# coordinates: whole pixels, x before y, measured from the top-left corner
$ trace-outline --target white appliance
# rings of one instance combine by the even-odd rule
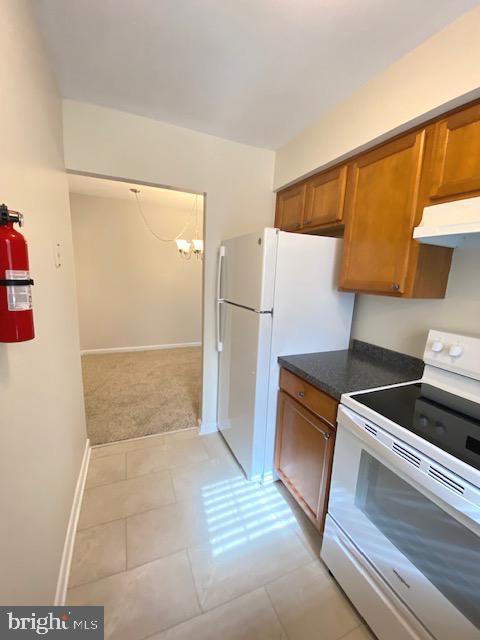
[[[321,556],[344,590],[380,640],[480,640],[480,339],[430,330],[424,356],[426,366],[422,380],[341,396],[329,505]]]
[[[279,367],[277,361],[278,356],[296,353],[308,353],[348,348],[354,298],[353,294],[337,292],[339,262],[342,240],[334,238],[286,233],[270,227],[262,231],[223,241],[219,253],[217,288],[217,348],[219,352],[218,428],[249,479],[267,482],[273,478],[273,463]]]
[[[421,224],[415,228],[413,236],[418,242],[449,247],[480,247],[480,196],[464,199],[424,207]]]

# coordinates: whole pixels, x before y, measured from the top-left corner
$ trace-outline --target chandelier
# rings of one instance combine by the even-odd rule
[[[129,188],[134,195],[139,213],[148,231],[158,240],[162,242],[169,243],[175,242],[180,256],[181,257],[188,260],[194,255],[198,259],[203,259],[204,246],[203,239],[200,238],[199,231],[198,197],[195,193],[193,212],[195,216],[195,225],[194,236],[191,241],[182,237],[186,231],[190,223],[190,216],[180,232],[174,238],[165,238],[160,236],[153,230],[144,214],[139,198],[140,190],[136,188]]]
[[[191,241],[178,236],[176,239],[177,248],[181,257],[189,260],[193,255],[198,259],[202,259],[203,257],[204,246],[203,241],[199,236],[198,211],[198,196],[195,195],[194,205],[195,217],[195,225],[194,236]],[[183,231],[180,235],[183,235]]]

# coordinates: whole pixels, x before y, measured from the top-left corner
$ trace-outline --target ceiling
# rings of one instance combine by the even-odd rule
[[[163,209],[193,212],[195,205],[195,198],[197,198],[198,213],[202,212],[203,202],[203,196],[174,190],[140,185],[120,181],[67,173],[70,193],[109,198],[135,201],[135,196],[129,189],[137,187],[140,191],[139,197],[142,203],[155,205]]]
[[[463,13],[479,4],[476,0],[32,0],[64,97],[110,107],[253,145],[274,149],[282,145],[316,120],[319,116],[403,55]]]

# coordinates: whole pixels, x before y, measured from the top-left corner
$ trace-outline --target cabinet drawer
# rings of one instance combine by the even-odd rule
[[[280,375],[280,388],[294,398],[313,413],[326,421],[332,425],[336,425],[336,420],[338,404],[336,400],[327,394],[319,390],[282,367]]]

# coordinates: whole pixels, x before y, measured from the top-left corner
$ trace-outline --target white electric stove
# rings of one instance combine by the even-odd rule
[[[329,505],[321,556],[343,589],[380,640],[480,640],[480,339],[430,330],[424,355],[425,371],[422,380],[341,396]]]

